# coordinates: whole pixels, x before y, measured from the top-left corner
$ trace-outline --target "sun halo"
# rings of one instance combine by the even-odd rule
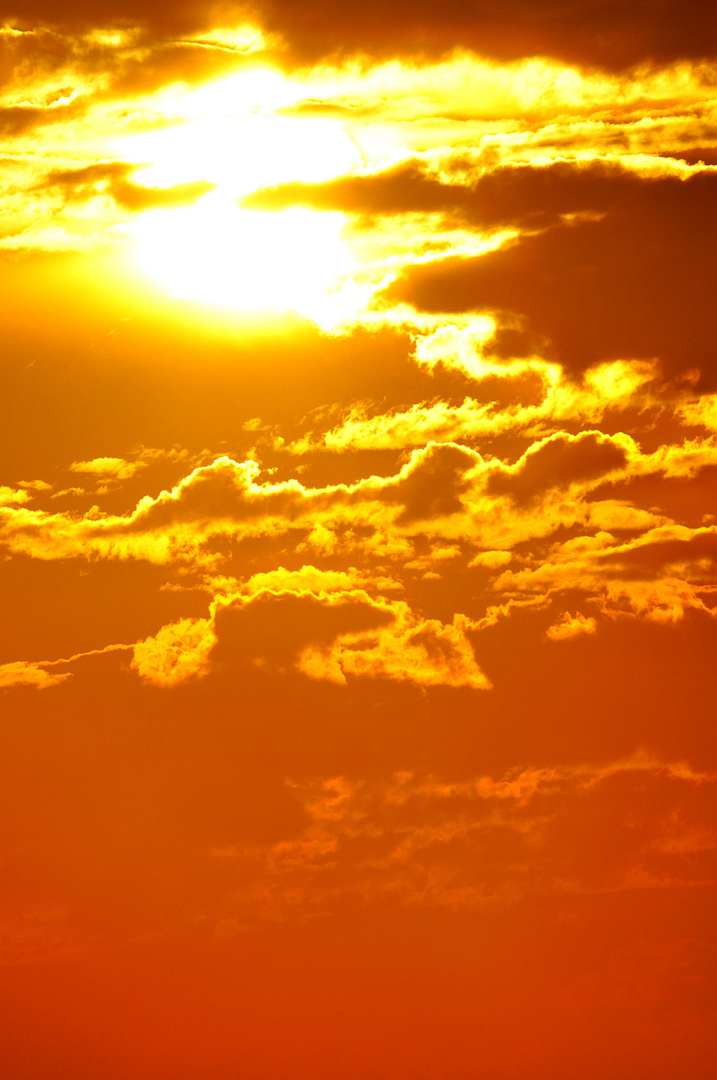
[[[345,218],[339,212],[318,212],[298,207],[275,211],[246,211],[238,205],[242,195],[261,187],[292,181],[316,182],[355,172],[362,164],[359,150],[336,120],[276,114],[274,100],[265,104],[238,98],[236,78],[187,96],[185,123],[136,138],[122,146],[123,156],[139,163],[132,181],[157,189],[203,179],[216,187],[192,206],[147,210],[132,225],[139,265],[175,297],[250,312],[295,311],[321,324],[338,321],[336,297],[354,264],[340,234]],[[262,80],[246,83],[253,90],[262,89]],[[275,78],[268,87],[276,94]]]
[[[340,234],[345,218],[337,212],[322,213],[296,208],[275,212],[250,211],[239,208],[234,200],[217,191],[204,196],[193,208],[147,211],[135,225],[138,263],[176,297],[252,312],[293,310],[318,322],[326,321],[332,293],[337,291],[353,265]]]

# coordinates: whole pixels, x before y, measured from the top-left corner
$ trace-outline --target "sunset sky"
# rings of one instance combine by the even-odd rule
[[[714,1077],[717,1024],[717,7],[702,0],[356,0],[261,0],[243,5],[182,0],[0,0],[0,403],[0,1076],[5,1080],[700,1080]]]

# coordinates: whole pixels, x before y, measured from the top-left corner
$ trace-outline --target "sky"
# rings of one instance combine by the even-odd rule
[[[0,0],[0,469],[0,1022],[4,1080],[662,1080],[713,1077],[717,1025],[715,656],[717,619],[717,10],[693,0],[494,0],[208,3],[147,0]]]

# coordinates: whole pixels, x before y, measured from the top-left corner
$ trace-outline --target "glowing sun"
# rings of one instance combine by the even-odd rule
[[[333,120],[281,115],[276,111],[300,93],[289,81],[272,71],[259,71],[204,87],[177,100],[174,110],[183,123],[125,141],[120,149],[123,157],[137,162],[136,182],[160,189],[202,179],[216,186],[193,207],[146,211],[133,225],[140,265],[176,297],[254,312],[294,310],[322,324],[336,322],[338,309],[345,305],[351,285],[339,296],[354,264],[340,236],[345,217],[337,212],[322,213],[296,208],[275,212],[253,212],[239,208],[240,196],[260,187],[295,180],[314,182],[353,172],[362,165],[359,150],[340,125]]]
[[[353,264],[339,234],[345,219],[341,213],[320,213],[296,208],[274,213],[241,210],[233,199],[219,192],[210,193],[192,208],[146,212],[136,226],[139,264],[177,297],[255,312],[293,310],[319,322],[326,322],[332,294],[338,292]]]

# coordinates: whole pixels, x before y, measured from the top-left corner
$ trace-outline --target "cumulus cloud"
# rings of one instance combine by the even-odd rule
[[[459,613],[455,615],[452,623],[446,625],[437,620],[417,617],[404,602],[392,604],[393,623],[370,632],[341,634],[327,647],[308,646],[299,656],[298,667],[305,674],[313,678],[345,684],[347,675],[410,681],[425,686],[465,686],[474,689],[489,689],[491,684],[476,662],[472,647],[465,634],[466,628],[472,628],[472,623]]]
[[[40,479],[29,481],[19,481],[17,486],[26,491],[46,492],[52,490],[52,485],[45,481]]]
[[[297,480],[257,483],[258,465],[252,460],[238,463],[226,457],[194,470],[170,491],[164,491],[156,498],[144,497],[130,516],[112,516],[94,512],[79,521],[67,515],[5,509],[0,538],[10,549],[29,552],[40,558],[64,558],[92,550],[107,557],[132,557],[164,562],[196,551],[209,537],[219,535],[250,536],[283,534],[292,529],[313,530],[318,521],[379,527],[399,518],[410,529],[411,523],[438,521],[462,511],[461,495],[470,487],[465,474],[480,465],[481,457],[465,447],[432,445],[416,451],[398,473],[387,478],[370,477],[350,485],[337,484],[315,489],[305,487]]]
[[[30,500],[31,497],[26,490],[18,490],[3,484],[0,488],[0,506],[10,506],[23,504]]]
[[[493,589],[513,593],[575,590],[601,598],[603,610],[610,615],[630,614],[640,615],[659,622],[677,621],[691,608],[711,616],[715,610],[709,601],[717,585],[714,525],[693,529],[675,525],[658,525],[631,539],[620,541],[608,532],[598,532],[593,536],[581,536],[554,545],[546,557],[525,559],[527,564],[519,569],[505,569],[493,582]]]
[[[293,669],[310,678],[345,685],[349,678],[381,678],[412,682],[422,686],[445,686],[489,689],[491,684],[478,665],[466,632],[475,628],[471,619],[457,613],[449,624],[414,612],[406,601],[385,597],[384,590],[396,588],[397,582],[358,574],[348,575],[305,566],[296,572],[280,571],[256,574],[244,584],[235,583],[215,601],[213,625],[217,646],[211,658],[219,667],[251,662],[263,670],[283,672]],[[135,653],[146,644],[154,648],[154,639],[135,648]]]
[[[162,627],[156,635],[148,637],[134,646],[131,666],[144,681],[163,687],[177,686],[191,678],[201,678],[209,671],[209,654],[217,641],[211,621],[207,619],[182,619],[175,623]]]
[[[312,432],[282,448],[296,456],[311,451],[343,452],[366,449],[401,449],[433,442],[466,442],[512,434],[539,437],[570,422],[599,423],[607,410],[662,408],[645,389],[655,374],[653,366],[644,362],[613,361],[590,368],[579,382],[566,378],[559,367],[536,358],[496,362],[478,351],[471,326],[460,328],[450,325],[418,339],[415,358],[434,369],[438,366],[465,372],[478,382],[500,386],[508,400],[484,402],[468,396],[458,405],[442,400],[368,415],[365,406],[354,406],[339,424],[323,432]],[[532,400],[525,404],[521,399],[522,393]]]
[[[550,640],[557,641],[567,640],[582,635],[595,633],[597,626],[595,618],[585,616],[579,612],[572,614],[568,612],[564,612],[557,622],[550,626],[545,633]]]
[[[313,565],[303,565],[299,569],[291,570],[281,567],[268,571],[255,573],[242,585],[236,584],[236,589],[247,595],[255,595],[262,592],[289,592],[300,593],[309,592],[316,596],[322,596],[328,593],[342,592],[347,593],[357,590],[376,589],[381,591],[403,589],[401,582],[389,576],[378,577],[370,572],[351,567],[347,571],[319,568]]]
[[[576,374],[597,363],[614,360],[659,358],[667,377],[684,377],[699,370],[703,390],[712,390],[717,376],[713,295],[716,283],[712,252],[717,234],[716,199],[717,175],[705,170],[683,180],[671,176],[646,179],[634,194],[627,195],[599,219],[579,221],[521,237],[518,241],[475,258],[452,258],[409,270],[385,292],[392,302],[407,302],[426,312],[509,311],[534,333],[550,342],[549,356]]]
[[[548,488],[569,488],[571,484],[603,477],[626,466],[629,452],[634,450],[634,442],[628,437],[612,437],[595,432],[585,432],[575,436],[556,434],[532,445],[515,465],[493,472],[488,481],[488,492],[494,494],[508,494],[517,504],[526,503]]]
[[[413,451],[397,472],[344,484],[310,487],[295,479],[261,482],[258,463],[222,458],[193,470],[172,489],[141,500],[129,515],[111,515],[94,508],[81,517],[9,505],[0,510],[0,538],[8,551],[46,560],[76,558],[137,559],[186,569],[217,598],[287,592],[324,596],[361,591],[372,596],[407,588],[422,571],[426,580],[438,573],[453,578],[469,565],[487,575],[487,593],[467,615],[482,619],[496,592],[512,597],[576,589],[605,603],[605,597],[630,596],[631,610],[657,618],[665,611],[678,618],[688,606],[704,609],[715,579],[711,526],[681,527],[650,498],[649,509],[629,500],[630,487],[652,477],[688,480],[717,465],[717,449],[709,439],[664,446],[645,454],[630,436],[590,430],[572,434],[560,431],[535,441],[511,463],[453,443],[432,443]],[[245,579],[221,576],[235,546],[261,538],[279,552],[311,551],[328,565],[269,564]],[[345,641],[329,665],[334,677],[372,665]],[[399,639],[410,645],[414,628],[406,635],[392,631],[374,643],[376,664],[388,670]],[[122,459],[100,460],[97,469],[122,470]],[[577,534],[563,542],[556,534],[568,528]],[[224,557],[215,549],[218,541],[231,544]],[[436,636],[445,643],[447,630]]]

